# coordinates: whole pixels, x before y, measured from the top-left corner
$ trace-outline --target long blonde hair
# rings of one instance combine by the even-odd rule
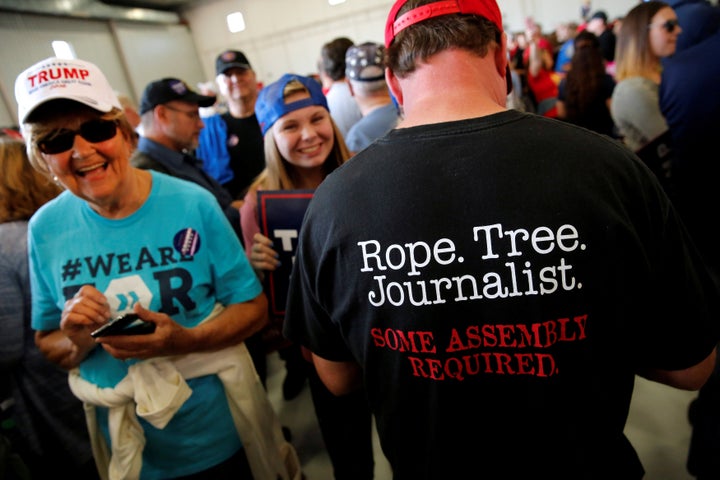
[[[0,137],[0,170],[3,174],[0,178],[0,224],[13,221],[28,220],[40,207],[64,190],[34,168],[28,160],[24,141],[8,137]]]
[[[647,2],[643,2],[632,8],[624,18],[617,40],[615,59],[615,77],[618,82],[624,79],[632,77],[647,77],[649,72],[659,65],[660,60],[652,51],[649,38],[649,25],[653,17],[662,9],[670,6],[664,2],[654,0]]]
[[[271,129],[268,129],[264,137],[264,147],[266,167],[256,178],[250,186],[249,191],[254,191],[258,189],[275,190],[290,190],[297,189],[296,174],[295,167],[283,158],[277,146]],[[322,165],[326,176],[348,160],[351,156],[341,132],[331,117],[330,120],[333,126],[334,138],[333,150]],[[283,91],[283,98],[287,98],[293,94],[300,92],[309,93],[305,87],[300,82],[293,80],[286,85]]]

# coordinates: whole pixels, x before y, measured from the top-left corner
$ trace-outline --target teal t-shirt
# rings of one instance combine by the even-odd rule
[[[136,212],[123,219],[107,219],[94,212],[84,200],[65,192],[39,210],[29,223],[28,244],[30,259],[32,299],[32,327],[37,330],[53,330],[59,328],[63,304],[84,285],[91,284],[104,293],[111,307],[113,316],[131,311],[137,301],[150,310],[166,313],[182,326],[193,327],[209,315],[216,303],[227,305],[251,300],[261,293],[262,288],[231,226],[212,194],[197,185],[153,171],[151,195]],[[142,479],[166,478],[203,470],[231,456],[242,445],[232,422],[221,382],[215,375],[187,380],[193,393],[165,428],[160,430],[142,421],[147,442],[143,455]],[[83,378],[101,387],[112,387],[122,380],[133,361],[116,360],[101,348],[97,348],[80,364],[80,373]],[[107,435],[107,411],[99,407],[99,419]]]

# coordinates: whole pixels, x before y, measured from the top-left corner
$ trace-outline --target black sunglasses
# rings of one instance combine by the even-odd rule
[[[670,19],[661,24],[659,24],[659,26],[665,29],[668,33],[672,33],[679,24],[679,21],[676,19]],[[653,24],[650,24],[649,27],[652,27]]]
[[[36,143],[41,152],[47,154],[57,154],[69,150],[73,147],[75,136],[79,135],[87,141],[93,143],[99,143],[113,138],[117,132],[117,123],[113,120],[104,120],[98,119],[88,121],[82,124],[78,130],[59,129],[48,135]]]

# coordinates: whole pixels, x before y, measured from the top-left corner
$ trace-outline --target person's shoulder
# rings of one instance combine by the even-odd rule
[[[617,82],[614,90],[614,94],[616,97],[621,96],[631,97],[644,88],[647,82],[651,82],[643,77],[636,76],[623,79]]]
[[[345,98],[343,97],[348,97],[352,98],[350,91],[349,86],[346,82],[342,81],[340,82],[334,82],[326,94],[326,98],[330,99],[340,97]]]
[[[617,84],[615,78],[611,75],[607,73],[606,72],[602,78],[602,84],[607,87],[611,87],[614,89]]]
[[[28,223],[31,228],[40,223],[46,222],[49,219],[53,219],[61,218],[64,223],[68,215],[72,215],[73,209],[85,202],[66,190],[62,192],[57,196],[41,206],[32,216]]]
[[[211,115],[201,118],[205,126],[201,131],[202,136],[202,132],[210,128],[214,128],[219,125],[220,125],[224,122],[223,118],[224,114],[218,112]]]
[[[17,271],[17,267],[25,265],[27,254],[27,240],[28,222],[24,220],[5,222],[0,224],[0,272],[5,272],[9,270],[13,270]],[[1,275],[0,281],[4,281],[15,282],[11,275]]]
[[[639,76],[628,78],[623,80],[616,85],[616,89],[620,87],[622,91],[632,92],[636,94],[641,93],[645,94],[652,93],[657,93],[660,85],[647,78]]]
[[[150,170],[150,172],[153,178],[153,182],[162,188],[178,189],[183,191],[183,195],[187,193],[200,193],[204,195],[206,194],[212,197],[212,194],[205,188],[192,181],[177,177],[160,171]]]
[[[526,141],[518,145],[521,148],[536,152],[540,149],[547,148],[552,148],[555,153],[568,159],[580,158],[585,161],[592,156],[612,158],[619,157],[628,158],[633,156],[631,151],[615,139],[575,124],[558,119],[545,117],[531,113],[519,112],[525,116],[517,119],[524,122],[510,127],[515,130],[533,134],[525,136]]]
[[[168,197],[181,209],[188,205],[200,207],[208,206],[219,207],[219,203],[211,191],[194,182],[157,171],[151,171],[153,178],[153,191],[163,197]]]
[[[394,103],[391,101],[372,111],[369,115],[371,115],[375,112],[378,117],[393,117],[399,119],[400,116],[397,108]]]
[[[11,221],[0,223],[0,232],[20,232],[27,229],[27,224],[28,224],[27,220],[15,220]]]
[[[163,164],[155,158],[146,152],[141,150],[136,149],[133,153],[130,158],[130,162],[132,166],[143,169],[149,169],[161,171],[166,172],[167,170]]]
[[[248,189],[243,198],[244,202],[242,208],[246,207],[253,209],[257,206],[257,193],[260,188],[257,185],[253,185]]]
[[[0,251],[6,251],[9,247],[13,249],[24,245],[24,242],[18,242],[17,239],[21,239],[25,237],[27,233],[28,221],[24,220],[17,220],[0,223],[0,239],[3,239],[0,243]]]

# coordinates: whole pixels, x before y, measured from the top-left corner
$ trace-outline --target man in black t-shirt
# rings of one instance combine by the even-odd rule
[[[396,480],[479,478],[485,474],[504,479],[642,479],[643,466],[624,432],[636,375],[685,390],[699,389],[713,371],[719,334],[720,295],[678,215],[654,174],[631,152],[613,140],[577,126],[506,108],[507,47],[500,10],[495,0],[397,0],[385,27],[386,79],[404,114],[400,124],[331,173],[315,191],[300,230],[289,290],[284,327],[285,337],[310,349],[317,373],[336,396],[363,386],[376,421],[381,446]]]
[[[616,36],[608,22],[607,14],[603,11],[596,11],[588,21],[586,26],[586,30],[593,33],[597,36],[604,59],[609,63],[614,62],[616,43]]]
[[[262,134],[255,115],[255,103],[260,88],[254,71],[245,55],[241,51],[227,50],[216,57],[216,79],[220,94],[224,97],[227,105],[227,112],[204,118],[205,127],[201,133],[196,155],[203,160],[205,171],[219,181],[235,199],[242,199],[253,180],[263,169],[265,165]]]

